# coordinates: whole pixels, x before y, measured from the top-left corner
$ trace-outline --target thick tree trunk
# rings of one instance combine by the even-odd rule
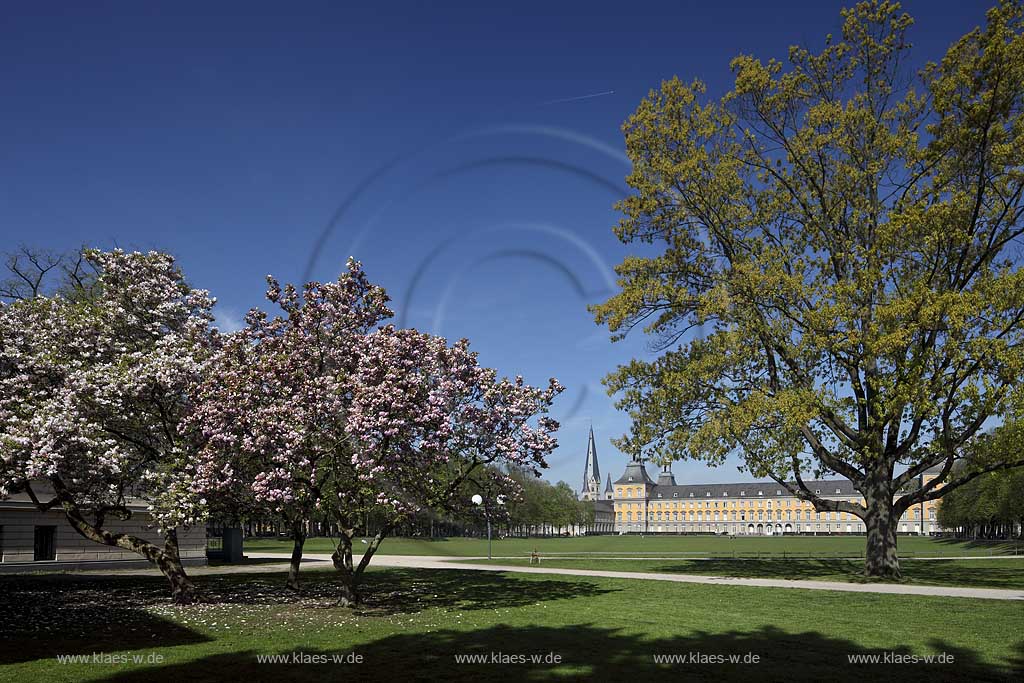
[[[164,551],[158,555],[155,561],[171,585],[172,597],[176,604],[194,604],[200,600],[199,592],[187,575],[180,559],[177,535],[175,529],[165,533],[165,544]]]
[[[384,539],[393,528],[391,524],[384,524],[365,548],[359,563],[354,566],[353,559],[353,540],[355,533],[355,529],[342,529],[339,542],[332,556],[333,562],[341,577],[341,587],[339,593],[339,605],[344,606],[354,606],[361,601],[359,586],[363,574],[370,561]]]
[[[144,539],[126,533],[113,533],[88,521],[72,497],[59,483],[55,482],[55,490],[60,500],[67,519],[73,528],[83,537],[99,544],[125,549],[140,555],[158,567],[170,583],[173,601],[178,604],[192,604],[200,601],[199,592],[187,575],[181,562],[176,531],[172,530],[165,533],[165,542],[162,548]]]
[[[332,561],[340,576],[341,584],[339,595],[339,605],[349,607],[357,605],[360,601],[358,589],[359,578],[353,566],[352,542],[355,529],[342,529],[338,545],[332,555]]]
[[[881,497],[871,497],[875,499],[866,499],[867,511],[865,522],[867,533],[867,541],[864,572],[867,577],[883,579],[902,579],[897,552],[897,534],[898,514],[893,508],[891,501]]]
[[[303,547],[306,539],[306,535],[300,524],[295,524],[293,531],[293,547],[288,574],[286,582],[286,588],[293,590],[299,590],[299,581],[298,577],[303,553]]]

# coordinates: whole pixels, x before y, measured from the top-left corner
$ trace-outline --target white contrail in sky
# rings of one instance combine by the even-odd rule
[[[614,94],[615,90],[611,90],[579,96],[572,97],[552,100],[541,103],[544,106],[560,103],[564,103],[594,98]]]

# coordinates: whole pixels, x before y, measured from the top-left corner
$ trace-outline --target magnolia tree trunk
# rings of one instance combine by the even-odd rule
[[[359,603],[360,597],[358,590],[358,585],[360,577],[353,566],[353,560],[352,543],[354,530],[348,529],[343,529],[337,546],[332,555],[333,564],[338,571],[341,578],[341,583],[339,591],[339,605],[344,606],[353,606]]]
[[[299,583],[298,576],[303,552],[303,548],[306,537],[305,530],[301,522],[293,524],[293,548],[291,556],[289,569],[286,583],[286,587],[292,590],[299,590]]]
[[[181,562],[176,530],[165,533],[163,547],[129,534],[109,532],[101,527],[89,523],[77,506],[65,500],[63,507],[67,518],[72,527],[85,538],[96,543],[128,550],[144,557],[158,567],[170,583],[173,601],[178,604],[192,604],[198,602],[200,598],[198,591],[187,575]]]
[[[371,559],[390,530],[390,527],[386,526],[379,531],[365,548],[359,563],[354,565],[353,556],[353,549],[354,529],[342,529],[338,544],[332,556],[333,562],[341,577],[341,583],[339,591],[339,605],[344,606],[353,606],[359,604],[361,597],[359,590],[359,585],[363,574]]]
[[[866,498],[867,513],[864,520],[867,532],[867,540],[864,572],[867,577],[885,579],[901,579],[901,574],[897,552],[897,535],[898,514],[893,508],[890,495],[889,499],[878,496],[870,496]]]
[[[170,583],[173,601],[178,604],[192,604],[198,602],[200,598],[198,591],[186,573],[180,557],[177,534],[174,529],[165,534],[164,550],[156,555],[155,562]]]

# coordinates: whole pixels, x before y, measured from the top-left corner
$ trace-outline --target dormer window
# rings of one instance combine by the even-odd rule
[[[764,496],[763,491],[759,490],[758,493],[759,496]]]
[[[839,488],[837,488],[835,492],[837,493],[835,494],[839,494],[841,493],[841,489]]]
[[[729,495],[728,492],[729,491],[724,491],[722,494],[723,497],[727,497]]]
[[[782,495],[782,490],[780,489],[776,491],[776,495]]]
[[[695,495],[691,492],[689,496],[689,497],[693,498],[694,496]]]
[[[657,497],[660,498],[662,498],[662,494],[660,493],[658,493]]]
[[[711,492],[709,491],[706,492],[706,497],[711,497]]]
[[[815,492],[816,495],[820,495],[820,489],[816,489]]]
[[[678,495],[678,493],[673,493],[673,498],[676,498]]]
[[[740,497],[745,496],[745,491],[741,490],[740,493]]]

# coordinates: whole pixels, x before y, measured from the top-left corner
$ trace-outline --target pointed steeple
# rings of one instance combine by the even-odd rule
[[[582,495],[594,499],[598,498],[600,491],[600,474],[593,429],[591,424],[589,435],[585,467],[581,492]]]
[[[607,481],[605,489],[605,493],[610,495],[613,491],[612,482],[610,478],[610,474],[608,474],[607,477]]]

